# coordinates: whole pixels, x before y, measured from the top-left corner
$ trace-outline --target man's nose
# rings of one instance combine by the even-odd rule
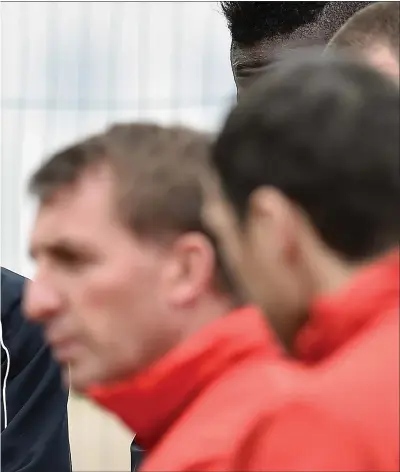
[[[24,308],[25,316],[30,320],[34,322],[45,322],[46,319],[53,316],[59,312],[61,303],[60,296],[54,288],[49,284],[44,283],[42,280],[33,280],[28,282],[25,290],[24,299]]]

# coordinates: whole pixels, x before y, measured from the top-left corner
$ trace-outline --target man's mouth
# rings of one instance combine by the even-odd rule
[[[47,336],[47,340],[50,345],[52,349],[53,355],[56,360],[62,364],[71,362],[74,357],[77,348],[77,344],[75,340],[71,338],[64,338],[53,336]]]
[[[74,353],[76,350],[76,344],[75,344],[71,342],[63,342],[63,343],[52,345],[52,347],[55,359],[59,362],[63,364],[68,363],[70,363],[73,358],[74,358]]]

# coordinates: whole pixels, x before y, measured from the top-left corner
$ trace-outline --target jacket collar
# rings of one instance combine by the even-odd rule
[[[295,353],[303,362],[314,363],[328,356],[368,324],[373,323],[379,318],[399,306],[399,252],[396,250],[360,271],[344,289],[336,294],[319,298],[311,306],[309,322],[303,328],[297,338],[295,348]]]
[[[92,399],[118,416],[132,431],[136,432],[138,445],[147,450],[152,448],[169,427],[179,416],[213,380],[241,361],[254,358],[279,355],[279,348],[269,333],[262,315],[255,308],[247,307],[235,311],[211,324],[183,343],[145,371],[126,382],[111,386],[94,388],[88,394]]]

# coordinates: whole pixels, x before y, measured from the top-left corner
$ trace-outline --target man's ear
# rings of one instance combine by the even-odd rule
[[[291,254],[295,244],[297,227],[297,213],[291,201],[280,191],[273,187],[264,186],[257,189],[251,195],[249,203],[249,221],[257,222],[262,225],[265,231],[269,232],[268,239],[273,240],[276,248],[288,255]]]
[[[173,244],[168,260],[168,264],[166,276],[167,290],[167,294],[172,306],[183,306],[191,304],[203,293],[211,288],[215,274],[215,254],[213,246],[206,236],[197,232],[191,232],[179,236]]]

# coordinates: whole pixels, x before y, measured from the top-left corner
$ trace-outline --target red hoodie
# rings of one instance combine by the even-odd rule
[[[277,344],[268,333],[263,317],[256,309],[247,307],[231,313],[211,324],[179,346],[150,368],[130,381],[111,387],[93,389],[89,395],[100,404],[119,416],[131,430],[137,433],[137,441],[146,451],[146,458],[140,471],[194,471],[233,470],[232,459],[245,440],[247,432],[258,419],[261,412],[272,411],[284,396],[284,392],[291,391],[292,369],[289,363],[284,362]]]
[[[338,294],[317,300],[312,307],[310,321],[298,337],[296,349],[299,358],[312,367],[309,382],[304,382],[296,400],[280,409],[266,424],[259,423],[249,435],[248,442],[251,448],[247,456],[241,451],[236,463],[236,469],[246,470],[308,471],[399,471],[399,255],[397,251],[360,272],[344,291]]]
[[[203,330],[131,382],[112,388],[94,390],[91,397],[118,415],[138,436],[138,443],[143,445],[148,455],[142,471],[347,471],[399,471],[399,262],[397,253],[364,270],[343,293],[316,301],[311,311],[311,321],[298,338],[297,351],[304,362],[310,365],[306,373],[293,364],[286,363],[270,338],[260,314],[249,308],[232,313]]]

